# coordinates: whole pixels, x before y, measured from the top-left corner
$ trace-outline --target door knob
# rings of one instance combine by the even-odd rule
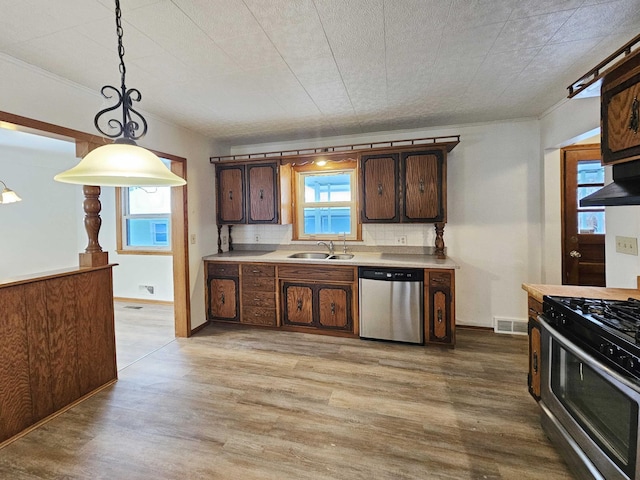
[[[569,254],[572,258],[581,258],[581,253],[575,250],[571,250]]]

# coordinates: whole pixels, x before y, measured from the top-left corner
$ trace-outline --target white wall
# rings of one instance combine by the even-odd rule
[[[521,283],[533,277],[540,278],[540,268],[540,134],[537,120],[516,121],[397,132],[381,132],[377,134],[316,139],[293,142],[231,147],[234,154],[305,147],[339,145],[353,143],[446,135],[461,135],[461,142],[448,156],[448,221],[445,231],[445,240],[449,256],[461,266],[456,273],[456,317],[459,324],[493,327],[494,317],[523,318],[526,314],[526,303],[520,294]],[[363,227],[366,245],[391,245],[398,234],[407,234],[410,245],[432,246],[435,237],[432,225],[368,225]],[[291,227],[273,226],[247,226],[234,229],[234,241],[252,241],[256,232],[264,243],[270,243],[274,240],[290,243]]]
[[[83,222],[77,207],[80,197],[78,192],[68,189],[62,184],[53,181],[53,175],[76,164],[74,143],[54,140],[56,151],[28,147],[0,146],[0,179],[4,182],[22,198],[21,202],[0,205],[0,279],[12,278],[17,276],[64,268],[78,263],[78,235],[77,224]],[[28,140],[29,136],[21,138]]]
[[[159,151],[187,158],[189,233],[196,234],[197,243],[189,245],[189,261],[192,328],[205,322],[204,293],[204,284],[201,257],[216,252],[217,246],[213,195],[214,171],[208,160],[212,153],[225,154],[224,149],[218,148],[209,140],[202,136],[163,121],[145,112],[149,125],[149,133],[139,144]],[[90,133],[96,133],[93,124],[93,118],[102,105],[102,99],[99,94],[4,55],[0,54],[0,92],[0,110]],[[70,266],[77,265],[77,257]],[[68,187],[77,189],[81,187]]]

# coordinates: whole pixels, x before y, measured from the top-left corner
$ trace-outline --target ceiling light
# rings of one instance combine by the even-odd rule
[[[132,108],[132,104],[141,100],[141,93],[135,88],[127,89],[125,85],[126,68],[124,62],[123,32],[121,20],[120,0],[115,0],[116,29],[118,40],[118,53],[120,60],[121,86],[119,91],[116,87],[105,85],[100,91],[107,100],[115,96],[117,103],[98,112],[94,119],[94,124],[97,130],[107,137],[116,139],[114,143],[98,147],[90,152],[74,167],[55,176],[53,180],[68,183],[97,186],[180,186],[186,184],[185,180],[171,172],[154,153],[137,145],[135,141],[143,137],[147,132],[147,121],[139,112]],[[105,132],[99,125],[99,118],[121,107],[122,107],[121,119],[113,118],[108,119],[107,124],[112,133]]]
[[[3,181],[0,181],[3,187],[2,191],[0,195],[0,203],[4,204],[7,203],[13,203],[18,202],[22,200],[13,190],[9,189]]]

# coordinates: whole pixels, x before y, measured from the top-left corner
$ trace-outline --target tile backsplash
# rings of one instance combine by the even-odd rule
[[[377,246],[418,246],[423,247],[434,246],[435,240],[435,230],[433,224],[362,224],[362,241],[347,241],[348,245]],[[233,244],[272,244],[279,245],[302,244],[309,244],[309,241],[292,241],[292,225],[239,225],[233,227],[232,234]],[[223,235],[226,235],[227,228],[223,226]]]

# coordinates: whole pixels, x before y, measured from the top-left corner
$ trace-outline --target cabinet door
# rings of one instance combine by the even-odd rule
[[[541,314],[543,309],[542,304],[530,296],[528,297],[529,317],[528,325],[529,341],[529,363],[528,386],[529,392],[536,401],[540,400],[541,386],[542,356],[541,355],[541,332],[539,323],[536,317]]]
[[[213,319],[236,321],[238,320],[238,288],[237,279],[229,278],[211,278],[209,281],[209,316]]]
[[[311,286],[291,284],[286,281],[283,285],[283,293],[285,302],[284,307],[283,324],[296,325],[312,325],[313,321],[313,292]]]
[[[399,222],[398,167],[399,154],[385,154],[383,155],[363,155],[361,160],[362,186],[362,207],[361,222],[369,223]]]
[[[347,330],[351,330],[351,308],[352,304],[351,299],[351,288],[348,286],[320,286],[318,290],[318,320],[320,328],[336,329]]]
[[[606,164],[622,160],[632,160],[640,157],[640,99],[640,74],[636,74],[627,80],[611,88],[602,84],[602,162]]]
[[[230,166],[217,166],[216,170],[217,180],[217,202],[218,224],[239,224],[246,223],[244,196],[245,198],[244,183],[244,166],[240,165],[234,165]]]
[[[265,165],[251,165],[247,166],[248,195],[248,212],[249,214],[248,223],[278,223],[277,206],[278,197],[277,192],[277,165],[273,164],[267,164]]]
[[[427,270],[428,283],[425,287],[425,297],[428,304],[426,310],[426,342],[443,344],[451,346],[455,345],[455,324],[453,290],[453,273],[445,271],[431,271]]]
[[[444,221],[443,196],[443,156],[441,151],[431,151],[429,152],[410,152],[402,153],[402,167],[404,182],[404,187],[402,221],[413,222],[437,222]]]

